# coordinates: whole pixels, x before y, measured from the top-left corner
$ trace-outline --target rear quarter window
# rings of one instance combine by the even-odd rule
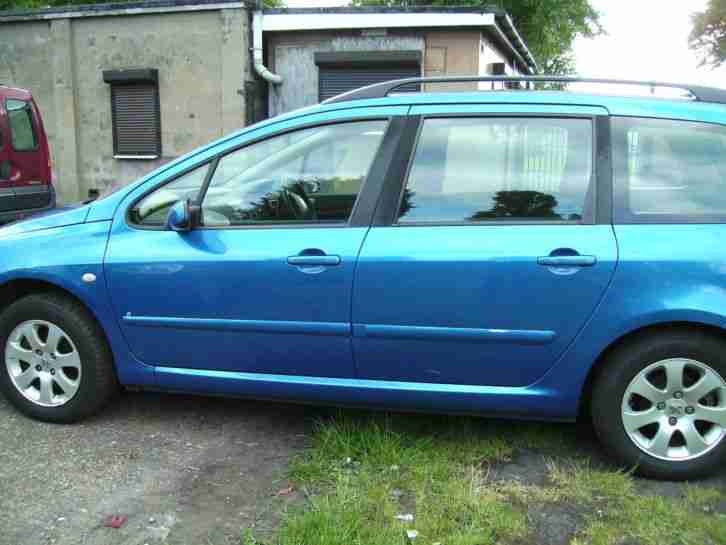
[[[38,140],[33,121],[32,109],[30,103],[22,100],[9,99],[5,102],[10,130],[10,137],[12,146],[15,151],[32,151],[37,149],[38,145]]]
[[[703,223],[726,222],[726,127],[713,124],[685,121],[656,119],[615,117],[612,121],[613,132],[615,200],[615,223]]]

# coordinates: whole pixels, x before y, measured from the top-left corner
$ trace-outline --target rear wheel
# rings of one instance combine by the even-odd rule
[[[25,297],[13,303],[0,316],[0,347],[3,359],[0,369],[0,387],[8,399],[22,412],[37,419],[54,422],[73,422],[88,416],[101,409],[118,389],[110,351],[100,328],[84,307],[77,302],[60,294],[45,293]]]
[[[595,382],[591,408],[594,427],[600,440],[622,465],[636,468],[639,474],[662,479],[677,480],[700,478],[714,471],[726,461],[726,344],[719,338],[697,330],[682,330],[649,335],[625,344],[612,353]]]

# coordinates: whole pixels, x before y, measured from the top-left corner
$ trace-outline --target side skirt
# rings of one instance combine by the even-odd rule
[[[535,386],[523,387],[480,386],[336,378],[314,377],[161,367],[155,367],[157,389],[164,391],[249,398],[315,404],[388,409],[393,410],[468,414],[497,417],[555,421],[575,421],[578,407],[562,396],[560,392]]]

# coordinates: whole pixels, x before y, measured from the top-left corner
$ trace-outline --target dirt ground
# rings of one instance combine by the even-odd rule
[[[272,534],[286,503],[303,500],[295,494],[278,498],[275,494],[286,487],[285,473],[289,459],[309,444],[314,419],[331,412],[327,409],[247,401],[149,393],[125,393],[114,405],[92,420],[71,427],[39,423],[21,416],[0,396],[0,545],[155,545],[239,545],[241,529],[254,527],[256,535]],[[533,522],[541,529],[541,544],[567,542],[578,515],[565,509],[560,512],[532,513]],[[496,468],[497,477],[535,482],[543,478],[545,469],[540,457],[524,452],[510,463]],[[682,492],[682,484],[641,481],[643,493],[676,496]],[[123,515],[129,519],[119,530],[106,527],[103,522],[108,515]],[[701,484],[726,488],[726,467],[723,473]]]
[[[292,405],[278,405],[235,400],[149,393],[128,393],[96,418],[78,425],[64,426],[36,422],[18,414],[0,395],[0,544],[5,545],[137,545],[150,544],[219,545],[239,542],[240,528],[255,526],[263,532],[274,527],[279,516],[274,494],[285,486],[284,473],[290,456],[304,447],[316,412],[321,409]],[[125,515],[129,519],[120,530],[103,526],[107,515]]]

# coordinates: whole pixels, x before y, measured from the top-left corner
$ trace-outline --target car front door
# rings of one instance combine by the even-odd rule
[[[405,182],[390,216],[371,228],[359,257],[353,303],[354,352],[360,378],[462,385],[520,386],[532,384],[546,372],[574,340],[604,294],[616,265],[617,249],[610,220],[597,213],[596,181],[604,174],[594,167],[598,142],[598,123],[607,123],[607,111],[595,108],[490,106],[429,106],[412,108],[412,114],[420,117],[419,135]]]
[[[339,112],[337,123],[325,123],[331,116],[308,116],[306,127],[293,130],[260,129],[254,141],[226,151],[206,164],[197,165],[137,199],[115,219],[105,264],[112,301],[125,336],[138,359],[150,365],[215,370],[335,377],[354,377],[351,346],[350,305],[356,259],[369,224],[358,212],[365,197],[366,188],[375,186],[368,172],[393,134],[388,128],[405,108],[366,109],[364,118],[348,119]],[[177,233],[166,229],[163,221],[171,205],[184,198],[201,199],[201,224],[188,232]]]

